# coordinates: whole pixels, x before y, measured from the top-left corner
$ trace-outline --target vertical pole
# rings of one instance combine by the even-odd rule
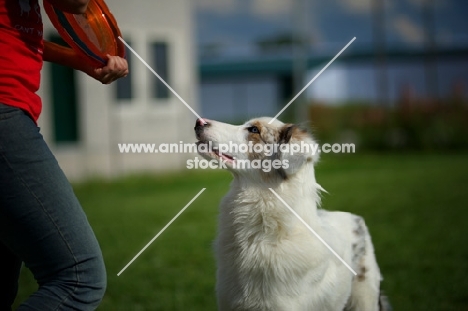
[[[423,3],[423,15],[425,38],[425,72],[426,94],[433,99],[437,101],[439,96],[438,78],[437,67],[437,53],[435,35],[434,3],[434,0],[425,0]]]
[[[379,105],[386,106],[390,105],[388,85],[387,59],[386,54],[386,42],[385,19],[385,5],[384,0],[373,0],[372,4],[373,20],[373,36],[376,65],[376,80],[377,100]]]
[[[294,0],[293,9],[293,16],[292,16],[294,25],[293,40],[293,84],[294,96],[305,86],[305,77],[307,70],[307,8],[308,10],[307,2],[308,0]],[[295,123],[302,123],[308,121],[308,107],[305,92],[299,96],[294,104],[294,115]]]

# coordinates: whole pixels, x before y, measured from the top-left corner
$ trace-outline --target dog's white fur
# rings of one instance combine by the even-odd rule
[[[318,155],[303,153],[292,155],[279,152],[268,158],[261,154],[233,152],[222,155],[216,152],[200,152],[204,158],[224,160],[234,177],[229,193],[223,199],[220,208],[218,237],[215,244],[217,264],[217,296],[219,310],[243,310],[300,311],[304,310],[331,311],[354,310],[364,311],[387,310],[381,306],[379,289],[381,278],[370,236],[362,218],[346,212],[330,212],[319,209],[321,188],[315,181],[314,165],[318,160]],[[222,143],[246,144],[250,141],[263,144],[271,143],[290,144],[301,142],[316,143],[311,135],[295,126],[276,121],[269,125],[270,118],[252,119],[239,127],[206,119],[204,126],[198,119],[195,129],[200,144],[211,142],[215,148]],[[274,170],[268,173],[255,169],[237,169],[234,162],[238,159],[289,160],[289,168]],[[279,194],[311,228],[357,272],[357,277],[325,247],[274,195],[269,188]],[[260,132],[255,134],[254,127]]]

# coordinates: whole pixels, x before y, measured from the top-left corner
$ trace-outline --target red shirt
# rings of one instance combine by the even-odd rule
[[[26,111],[36,122],[41,111],[42,105],[40,97],[36,93],[40,84],[40,72],[42,68],[43,59],[42,55],[43,47],[43,31],[42,20],[38,0],[0,0],[0,103],[6,104],[20,108]]]

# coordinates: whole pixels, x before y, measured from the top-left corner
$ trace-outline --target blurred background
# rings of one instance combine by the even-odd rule
[[[396,310],[468,310],[468,249],[467,245],[468,151],[468,1],[458,0],[190,0],[130,1],[114,0],[107,3],[117,20],[125,40],[202,116],[232,123],[241,123],[252,117],[276,115],[352,38],[357,38],[278,119],[283,121],[307,124],[321,143],[351,142],[356,144],[356,154],[323,154],[316,170],[317,180],[329,192],[323,196],[323,209],[352,212],[364,216],[371,233],[384,279],[382,286]],[[216,310],[214,287],[216,266],[213,257],[212,242],[216,234],[217,204],[228,189],[231,177],[226,171],[188,170],[185,162],[195,154],[121,154],[118,143],[188,143],[194,141],[193,128],[195,117],[132,53],[128,53],[131,74],[113,85],[103,86],[85,75],[60,66],[45,63],[40,93],[45,104],[39,123],[42,132],[69,177],[101,243],[109,274],[108,292],[99,310]],[[208,188],[175,223],[120,276],[115,276],[145,244],[203,187]],[[17,305],[37,287],[32,277],[24,268]],[[60,38],[45,18],[45,38],[59,42]]]
[[[466,103],[468,75],[468,22],[464,17],[468,9],[468,3],[463,1],[413,0],[384,1],[380,0],[292,1],[212,1],[199,1],[198,41],[200,50],[200,103],[202,112],[208,117],[241,120],[260,114],[273,115],[301,90],[354,36],[358,39],[307,89],[304,95],[281,117],[295,122],[310,121],[317,130],[318,137],[327,140],[345,139],[355,141],[361,148],[380,149],[438,149],[467,147],[466,114]]]

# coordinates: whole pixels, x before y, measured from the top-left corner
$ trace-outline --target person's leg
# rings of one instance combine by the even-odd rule
[[[102,299],[106,285],[106,275],[102,256],[98,243],[83,211],[69,183],[32,120],[20,110],[0,104],[0,242],[20,258],[32,272],[39,285],[39,289],[22,304],[18,310],[94,310]]]
[[[2,243],[0,241],[0,257],[2,261],[0,268],[0,286],[3,290],[0,290],[0,311],[10,311],[18,290],[18,280],[21,267],[22,263],[20,259],[9,249]]]

